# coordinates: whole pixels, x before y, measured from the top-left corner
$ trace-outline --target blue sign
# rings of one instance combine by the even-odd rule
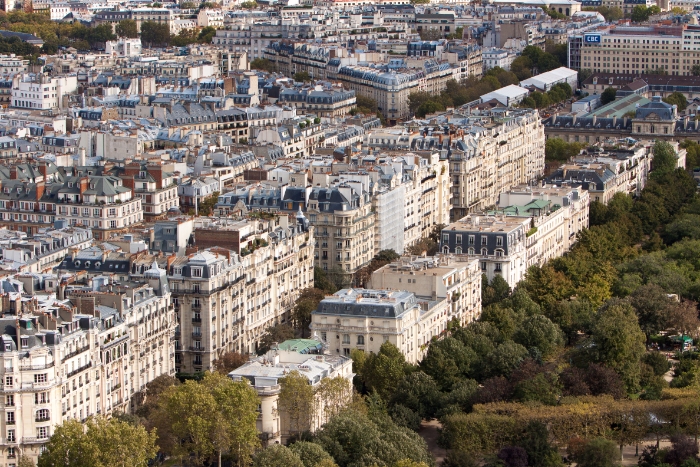
[[[601,43],[601,35],[599,34],[585,34],[584,37],[584,42],[587,43]]]

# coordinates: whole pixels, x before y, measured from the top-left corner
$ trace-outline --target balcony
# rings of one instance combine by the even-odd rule
[[[49,421],[50,419],[50,417],[46,416],[48,417],[37,417],[35,418],[35,422],[42,422]]]
[[[205,350],[204,348],[200,347],[190,346],[189,349],[190,351],[197,352],[204,352]]]
[[[53,360],[52,362],[41,364],[22,364],[21,361],[19,366],[20,370],[42,370],[54,367],[55,363]],[[5,372],[8,372],[8,369],[5,369]]]
[[[192,335],[193,338],[200,339],[202,338],[202,333],[200,332],[193,332]]]
[[[200,318],[193,317],[192,320],[193,323],[201,323],[202,321],[202,319]]]

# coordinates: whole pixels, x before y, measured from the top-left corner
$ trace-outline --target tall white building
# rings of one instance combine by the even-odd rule
[[[13,79],[13,83],[11,97],[11,107],[35,110],[36,109],[43,110],[63,108],[62,100],[63,96],[77,91],[77,76],[68,76],[50,77],[42,73],[32,74],[23,73],[16,75]]]

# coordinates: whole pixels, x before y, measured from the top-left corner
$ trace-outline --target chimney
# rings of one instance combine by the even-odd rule
[[[10,168],[10,179],[13,180],[17,180],[17,169],[16,165],[11,165]]]
[[[37,183],[36,184],[36,201],[40,201],[43,196],[45,192],[45,181],[41,181]]]
[[[80,192],[81,198],[84,193],[84,192],[88,190],[89,186],[89,181],[88,177],[81,177],[79,181]]]
[[[46,181],[47,177],[47,171],[48,171],[46,162],[45,161],[41,161],[38,166],[39,171],[43,174],[44,178],[44,181]]]

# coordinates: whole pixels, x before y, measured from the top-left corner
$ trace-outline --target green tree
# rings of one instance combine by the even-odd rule
[[[208,26],[201,29],[197,37],[197,42],[204,44],[211,44],[212,40],[216,33],[216,28]]]
[[[279,381],[281,386],[279,397],[279,406],[286,414],[289,420],[289,431],[291,435],[298,436],[303,433],[311,430],[311,425],[315,415],[314,390],[307,377],[302,374],[298,371],[293,371]]]
[[[598,312],[593,328],[593,343],[592,350],[595,360],[608,366],[616,371],[622,376],[628,391],[632,392],[637,389],[640,377],[640,361],[646,350],[644,334],[640,328],[633,307],[627,303],[619,300],[612,300]]]
[[[116,34],[120,37],[134,38],[138,37],[138,30],[137,23],[133,20],[128,19],[120,21],[115,27]]]
[[[666,174],[675,170],[677,166],[678,157],[672,145],[668,142],[659,140],[654,144],[653,151],[654,157],[652,163],[652,177],[657,178],[661,177]]]
[[[298,441],[289,446],[289,450],[298,456],[302,462],[304,467],[317,467],[320,463],[328,460],[333,461],[332,457],[318,444],[312,442]]]
[[[29,456],[22,454],[21,453],[17,459],[17,467],[36,467],[34,462]]]
[[[508,376],[529,354],[525,347],[511,341],[507,341],[498,347],[486,357],[485,365],[490,376]]]
[[[529,421],[522,432],[516,438],[514,445],[524,448],[528,456],[528,461],[530,466],[555,467],[562,467],[563,463],[556,447],[551,444],[549,434],[546,427],[542,422],[536,421]]]
[[[223,354],[213,362],[214,370],[225,375],[248,362],[249,360],[248,356],[238,352],[230,351]]]
[[[389,399],[404,376],[406,364],[404,356],[396,346],[387,341],[382,344],[378,353],[367,356],[366,360],[361,369],[360,377],[369,391],[376,391],[383,400],[389,400]]]
[[[700,65],[693,65],[691,71],[692,75],[695,76],[700,76]]]
[[[553,354],[557,347],[563,344],[562,333],[558,326],[548,318],[542,315],[536,315],[524,319],[514,334],[513,339],[516,343],[523,345],[526,349],[538,349],[543,358],[547,358]]]
[[[254,9],[258,7],[258,6],[257,2],[253,0],[249,0],[242,3],[241,6],[244,9]]]
[[[109,420],[103,417],[96,417],[88,420],[84,425],[75,420],[68,420],[56,428],[39,459],[38,467],[77,466],[107,467],[111,466],[122,467],[132,466],[139,467],[146,467],[149,460],[153,458],[157,452],[155,444],[156,437],[155,432],[149,432],[142,426],[138,426],[117,420]]]
[[[280,343],[295,337],[294,329],[290,326],[286,324],[279,324],[267,328],[264,334],[262,335],[258,344],[257,353],[259,355],[263,355],[269,351],[272,347],[273,343]]]
[[[679,112],[683,111],[688,107],[688,102],[684,94],[678,92],[674,92],[663,99],[663,101],[667,103],[672,105],[676,105]]]
[[[634,22],[644,22],[648,20],[651,14],[651,9],[643,5],[638,5],[633,8],[631,15],[631,20]]]
[[[620,454],[619,450],[613,441],[608,440],[601,438],[596,438],[586,443],[575,457],[576,462],[578,467],[615,467],[619,466]]]
[[[287,447],[279,444],[274,444],[259,452],[255,457],[253,464],[254,467],[305,467],[305,465],[300,458],[294,451]]]
[[[616,96],[616,89],[612,88],[606,88],[601,95],[601,105],[605,105],[615,100]]]
[[[273,63],[269,60],[265,58],[256,58],[250,62],[250,68],[254,70],[258,70],[263,71],[270,72],[270,73],[275,71],[275,67]]]
[[[344,377],[339,375],[333,378],[327,377],[321,380],[316,389],[316,392],[324,403],[324,410],[327,420],[336,415],[348,404],[352,397],[352,384]]]
[[[141,40],[150,47],[155,46],[167,46],[170,42],[171,38],[169,26],[167,24],[150,21],[141,22]]]
[[[158,404],[158,400],[161,394],[167,390],[170,386],[176,386],[180,384],[179,380],[171,376],[165,375],[161,375],[146,384],[145,390],[135,394],[133,399],[136,407],[135,414],[143,418],[149,418],[152,411],[156,409]]]
[[[653,335],[658,333],[666,328],[668,323],[668,315],[669,309],[672,304],[666,293],[662,288],[655,284],[646,284],[636,289],[628,299],[634,308],[637,315],[640,327],[649,339]]]
[[[160,397],[157,410],[152,415],[151,422],[158,429],[158,443],[162,451],[175,458],[186,459],[195,465],[202,465],[218,456],[220,465],[222,453],[227,452],[234,456],[239,466],[247,465],[259,442],[256,424],[259,399],[254,389],[244,381],[235,382],[220,373],[206,373],[201,382],[190,380],[181,385],[168,388]]]
[[[302,332],[302,338],[307,333],[311,322],[311,313],[316,310],[320,302],[324,299],[326,295],[324,291],[316,288],[307,288],[302,290],[292,310],[291,317],[294,328]]]
[[[293,76],[294,81],[301,82],[308,82],[312,80],[312,79],[308,72],[304,71],[300,72],[296,72]]]
[[[553,138],[548,138],[545,143],[545,161],[551,161],[566,162],[571,158],[578,155],[585,146],[583,143],[573,142],[569,143],[560,138],[555,137]]]
[[[422,371],[418,371],[406,375],[396,389],[392,397],[392,404],[396,405],[400,404],[410,409],[417,414],[423,419],[430,419],[434,418],[441,404],[441,399],[442,395],[438,386],[434,379]]]

